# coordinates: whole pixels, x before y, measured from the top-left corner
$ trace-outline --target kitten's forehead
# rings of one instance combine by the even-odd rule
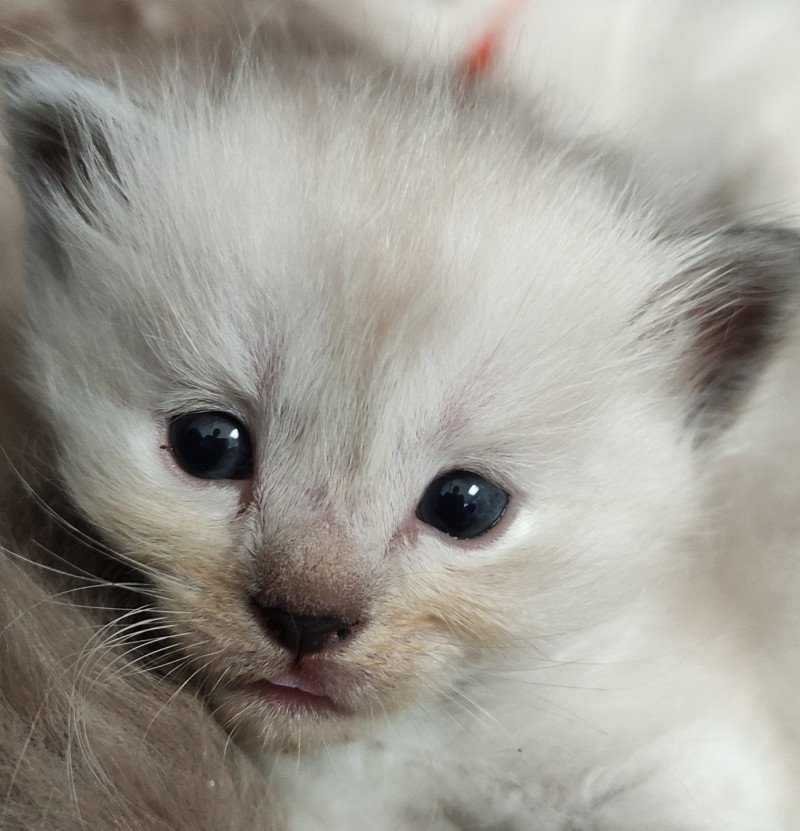
[[[257,354],[269,354],[257,341],[326,336],[331,351],[373,363],[392,354],[402,358],[401,344],[421,346],[425,338],[452,341],[462,332],[479,341],[505,318],[508,330],[536,327],[540,345],[556,339],[567,318],[627,318],[650,290],[660,268],[643,232],[629,230],[642,223],[623,221],[596,175],[572,169],[558,149],[532,146],[526,136],[498,136],[460,112],[428,124],[425,99],[414,110],[397,112],[381,98],[352,96],[343,101],[318,102],[312,113],[302,95],[257,105],[245,94],[222,114],[230,123],[193,124],[188,142],[165,114],[156,126],[156,152],[143,156],[146,170],[136,170],[142,219],[147,241],[135,240],[143,283],[160,282],[167,267],[172,305],[190,321],[200,315],[230,321]]]
[[[529,121],[499,113],[501,136],[484,108],[473,113],[443,94],[375,95],[366,90],[341,96],[334,85],[317,78],[309,90],[241,85],[220,109],[167,100],[144,120],[139,137],[111,137],[127,199],[124,214],[117,210],[107,262],[76,263],[78,273],[115,274],[98,306],[116,303],[127,325],[113,333],[119,339],[143,334],[158,363],[168,405],[234,407],[254,422],[266,465],[313,484],[338,470],[341,482],[371,479],[379,467],[459,465],[505,435],[531,444],[520,421],[554,421],[556,409],[573,411],[590,378],[599,383],[615,366],[627,324],[665,270],[648,239],[649,224],[619,212],[601,177],[535,132]]]

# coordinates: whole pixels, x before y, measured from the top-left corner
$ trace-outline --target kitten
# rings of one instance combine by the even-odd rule
[[[4,77],[13,163],[28,215],[24,387],[42,423],[33,460],[48,506],[72,524],[52,523],[24,490],[11,524],[30,535],[26,557],[117,586],[97,611],[116,642],[140,605],[142,636],[124,647],[150,667],[134,701],[152,713],[171,680],[192,691],[268,774],[267,803],[297,829],[791,829],[798,822],[796,751],[754,654],[750,620],[733,605],[705,505],[717,498],[708,479],[764,365],[773,366],[797,320],[798,239],[770,227],[689,235],[668,234],[655,206],[645,203],[596,148],[565,137],[491,89],[451,90],[444,83],[304,57],[241,73],[228,87],[196,87],[175,77],[154,91],[132,93],[41,64],[9,66]],[[215,754],[216,729],[179,696],[178,729],[191,722],[175,753]],[[114,692],[94,686],[105,725],[130,721]],[[69,606],[55,625],[72,638],[75,617],[89,612]],[[30,635],[58,655],[64,650],[26,616]]]

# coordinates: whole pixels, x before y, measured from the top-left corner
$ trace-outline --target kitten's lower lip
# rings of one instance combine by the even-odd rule
[[[299,676],[289,673],[282,673],[270,679],[263,679],[243,684],[240,689],[265,700],[285,705],[295,712],[318,713],[332,713],[340,711],[331,698],[321,693],[317,685]]]

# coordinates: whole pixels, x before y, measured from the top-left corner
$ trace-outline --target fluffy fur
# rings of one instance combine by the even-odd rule
[[[267,768],[269,805],[285,806],[292,828],[752,829],[797,827],[795,748],[753,651],[753,619],[735,604],[706,506],[719,500],[708,481],[764,364],[774,360],[796,316],[797,238],[768,228],[688,236],[668,233],[661,218],[596,150],[564,137],[490,90],[453,91],[437,81],[391,77],[339,61],[289,60],[241,75],[223,90],[173,80],[154,92],[126,93],[43,64],[11,67],[5,83],[14,165],[28,214],[24,389],[42,423],[25,444],[47,511],[27,489],[18,496],[34,518],[14,514],[29,560],[53,566],[32,539],[52,550],[61,570],[121,585],[123,609],[146,607],[139,641],[152,672],[114,692],[115,645],[127,634],[114,602],[98,603],[112,652],[93,652],[91,635],[72,647],[35,634],[43,577],[22,591],[18,614],[38,652],[89,655],[93,661],[68,664],[66,677],[105,728],[76,745],[70,694],[53,716],[69,738],[36,765],[59,768],[65,746],[89,760],[118,729],[131,736],[120,768],[136,811],[144,790],[128,775],[149,742],[183,736],[162,777],[186,804],[213,774],[182,778],[181,754],[197,746],[212,770],[245,761],[221,758],[213,715]],[[165,427],[171,416],[196,410],[232,411],[249,427],[256,449],[255,476],[245,483],[194,481],[175,465]],[[454,467],[480,471],[511,493],[510,508],[497,528],[471,543],[457,542],[418,521],[414,509],[431,479]],[[253,593],[283,608],[362,621],[356,637],[299,665],[264,634],[247,601]],[[302,712],[249,687],[287,672],[301,672],[335,707]],[[160,740],[127,727],[137,709],[157,710],[174,680],[201,699],[178,694]],[[89,774],[75,783],[68,766],[59,817],[96,801]],[[9,811],[42,804],[42,778],[34,767],[19,794],[5,772]],[[71,640],[88,611],[46,602],[41,615]],[[252,806],[237,774],[219,816]],[[24,744],[13,753],[15,772],[36,748]]]
[[[39,567],[30,571],[19,564],[27,549],[17,545],[0,559],[2,656],[0,672],[0,827],[9,831],[28,831],[33,828],[169,831],[176,829],[260,829],[274,828],[274,809],[265,806],[265,783],[258,771],[238,752],[193,695],[162,682],[129,661],[129,648],[121,646],[119,629],[99,625],[82,600],[98,585],[87,577],[68,588],[55,589]],[[130,631],[131,617],[119,620]],[[30,558],[40,561],[40,552],[33,550]]]

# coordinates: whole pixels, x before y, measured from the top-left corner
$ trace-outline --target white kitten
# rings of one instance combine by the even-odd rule
[[[442,85],[304,58],[238,77],[227,89],[197,90],[177,80],[154,93],[132,96],[44,64],[13,67],[5,79],[14,162],[29,216],[27,388],[44,420],[55,479],[80,527],[98,536],[152,585],[154,606],[183,655],[181,675],[244,747],[264,753],[273,799],[285,801],[293,828],[788,829],[798,826],[794,753],[752,654],[750,621],[734,616],[706,515],[706,475],[755,378],[793,320],[800,258],[795,236],[765,228],[685,237],[664,234],[660,219],[595,151],[563,137],[488,90],[449,91]]]

